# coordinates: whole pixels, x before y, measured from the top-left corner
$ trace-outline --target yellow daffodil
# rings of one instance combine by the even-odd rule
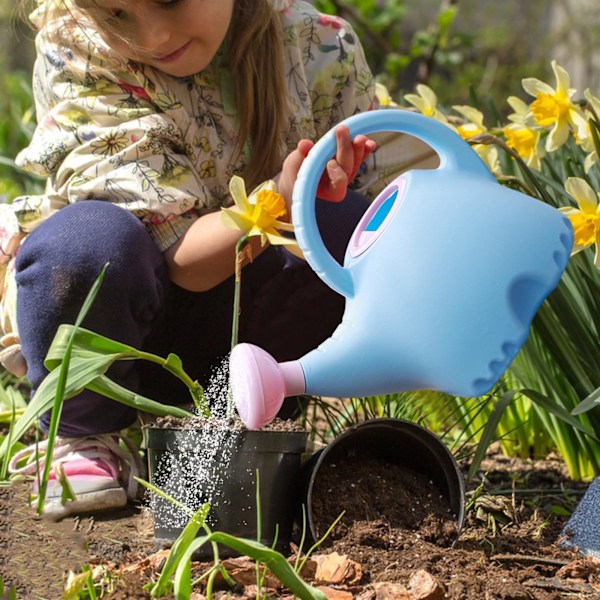
[[[519,125],[531,129],[535,128],[536,124],[535,118],[534,118],[529,105],[517,96],[508,96],[507,102],[513,110],[514,112],[508,115],[508,120]]]
[[[448,121],[446,117],[437,107],[438,98],[434,91],[426,85],[422,84],[418,84],[416,87],[417,94],[407,94],[404,96],[405,100],[418,109],[420,113],[448,125]]]
[[[529,167],[540,170],[541,166],[539,152],[540,132],[523,126],[516,123],[511,123],[503,129],[504,136],[509,147],[516,151]]]
[[[535,121],[528,105],[518,97],[511,96],[506,99],[514,112],[508,115],[509,124],[504,127],[503,132],[507,145],[519,154],[529,167],[540,169],[540,161],[542,150],[540,146],[540,132],[536,127]]]
[[[375,94],[379,103],[381,107],[398,107],[398,103],[394,102],[386,86],[380,83],[375,83]]]
[[[537,124],[545,128],[551,128],[550,133],[546,141],[546,150],[551,153],[567,141],[570,131],[577,132],[586,124],[580,109],[571,100],[576,90],[570,87],[570,78],[568,72],[553,60],[551,64],[554,72],[557,87],[553,89],[550,85],[535,78],[523,78],[522,85],[525,91],[536,99],[531,103],[531,111]]]
[[[486,133],[488,131],[483,122],[484,116],[480,111],[467,105],[456,105],[451,108],[462,115],[465,121],[456,127],[456,130],[463,139],[468,140],[476,136]],[[471,146],[477,153],[493,174],[497,175],[502,174],[496,146],[489,144],[478,143]]]
[[[493,174],[498,176],[502,174],[497,147],[489,144],[474,144],[472,147]]]
[[[459,134],[463,139],[467,140],[479,134],[487,132],[487,129],[483,122],[484,116],[480,111],[472,107],[465,105],[456,105],[451,107],[465,118],[465,122],[457,126],[457,130]]]
[[[275,182],[271,180],[263,183],[247,196],[244,181],[240,176],[233,176],[230,181],[229,190],[235,204],[235,208],[222,208],[222,220],[226,226],[243,231],[248,237],[261,236],[261,246],[268,242],[272,244],[290,246],[290,251],[298,253],[297,244],[294,238],[283,236],[281,232],[293,232],[293,225],[278,219],[285,216],[287,212],[285,201],[282,195],[277,192]]]
[[[600,269],[600,208],[598,202],[598,195],[585,180],[575,177],[569,177],[565,183],[565,191],[577,201],[578,208],[566,207],[560,209],[569,219],[574,229],[574,245],[572,255],[594,244],[596,245],[595,266]]]
[[[231,347],[235,346],[238,341],[241,294],[240,289],[244,256],[252,259],[251,255],[245,254],[251,249],[247,244],[249,237],[260,236],[262,246],[268,241],[276,245],[286,245],[291,253],[303,258],[302,252],[293,238],[284,236],[280,232],[293,232],[293,224],[278,220],[287,214],[286,202],[282,195],[277,192],[275,182],[271,180],[264,182],[247,196],[244,180],[238,176],[232,176],[229,185],[229,190],[235,204],[235,208],[222,208],[221,218],[223,223],[228,227],[241,230],[244,234],[238,241],[236,245],[235,275]]]

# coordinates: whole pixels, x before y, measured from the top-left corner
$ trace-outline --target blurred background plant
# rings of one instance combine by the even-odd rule
[[[600,86],[600,4],[595,0],[550,0],[543,2],[467,0],[311,0],[322,11],[339,15],[350,21],[363,41],[367,58],[377,78],[390,92],[391,100],[408,109],[424,111],[435,108],[464,136],[469,138],[501,182],[560,207],[577,207],[577,199],[564,188],[568,178],[576,177],[586,182],[596,193],[600,191],[599,165],[591,163],[598,150],[593,127],[600,106],[594,105]],[[594,404],[600,385],[600,278],[592,250],[584,250],[572,259],[563,280],[536,316],[530,338],[495,392],[482,398],[467,399],[426,392],[371,398],[356,398],[341,404],[316,400],[306,415],[306,424],[325,442],[345,427],[366,418],[393,416],[420,422],[443,437],[459,457],[480,457],[489,444],[498,439],[506,454],[537,458],[558,450],[574,478],[589,479],[600,472],[600,414]],[[34,35],[18,17],[14,2],[0,0],[0,19],[5,35],[0,42],[0,81],[4,93],[0,99],[0,202],[11,202],[14,196],[39,190],[43,183],[15,168],[13,158],[27,144],[35,123],[30,87]],[[573,102],[588,124],[585,130],[568,123],[568,139],[557,148],[544,148],[552,126],[538,124],[529,109],[535,99],[522,84],[523,79],[537,78],[553,87],[552,57],[571,75],[571,85],[579,91]],[[22,382],[2,373],[0,377],[0,413],[18,416],[27,393]],[[315,418],[317,401],[321,420]]]
[[[470,102],[473,91],[480,97],[492,98],[498,106],[509,95],[522,95],[521,78],[532,76],[544,77],[550,74],[548,57],[555,58],[572,73],[576,87],[588,86],[596,90],[600,82],[599,60],[600,6],[595,0],[555,0],[523,2],[518,0],[391,0],[312,0],[313,4],[325,12],[343,17],[352,24],[364,45],[368,61],[379,81],[385,85],[396,100],[420,83],[426,83],[436,91],[442,105]]]

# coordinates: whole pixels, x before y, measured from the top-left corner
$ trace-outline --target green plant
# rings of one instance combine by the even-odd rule
[[[16,166],[14,159],[20,150],[27,146],[32,137],[35,126],[35,115],[33,109],[33,101],[29,75],[21,72],[1,72],[0,81],[3,92],[0,102],[0,201],[10,203],[17,196],[24,193],[40,193],[43,188],[43,179],[27,173]]]
[[[344,429],[369,419],[384,418],[396,418],[419,422],[423,420],[423,409],[432,393],[428,392],[403,392],[394,394],[366,397],[355,397],[337,401],[333,399],[309,398],[308,407],[304,412],[303,424],[311,433],[312,440],[318,438],[322,442],[329,441],[341,433]]]
[[[206,525],[205,520],[210,507],[206,503],[194,513],[176,500],[146,481],[137,480],[152,492],[160,495],[190,515],[190,520],[172,546],[159,578],[155,583],[149,586],[151,597],[159,597],[172,593],[178,598],[190,597],[193,584],[191,578],[191,566],[192,556],[205,544],[211,544],[213,553],[213,565],[195,583],[206,580],[206,588],[205,593],[208,600],[212,599],[213,585],[217,574],[221,573],[229,584],[233,583],[219,557],[218,544],[225,545],[239,553],[257,561],[257,565],[264,565],[296,596],[303,600],[325,600],[325,595],[304,582],[299,574],[305,564],[303,563],[295,570],[283,555],[257,541],[239,538],[223,532],[214,532]],[[260,507],[259,488],[257,484],[257,507]],[[204,529],[206,535],[198,536],[200,529]]]
[[[165,405],[139,395],[116,384],[106,377],[105,373],[115,361],[141,359],[157,363],[170,372],[187,386],[198,411],[205,416],[211,414],[201,386],[185,372],[178,357],[170,355],[165,359],[152,354],[143,352],[124,344],[109,339],[79,327],[94,300],[108,266],[106,265],[89,291],[74,325],[64,325],[59,328],[47,356],[45,363],[49,373],[18,419],[13,418],[9,433],[0,445],[0,457],[3,461],[3,474],[6,475],[7,462],[14,451],[15,444],[32,426],[43,413],[52,409],[48,438],[47,454],[51,455],[64,400],[77,395],[80,390],[86,387],[110,398],[151,414],[173,416],[183,418],[192,416],[190,412],[175,406]],[[51,462],[46,460],[37,501],[38,512],[42,512]],[[65,501],[70,496],[68,482],[64,481]]]
[[[407,102],[441,120],[469,141],[502,184],[515,187],[565,212],[574,225],[577,256],[572,257],[559,285],[543,304],[533,322],[530,337],[495,393],[485,401],[456,399],[465,433],[480,445],[475,454],[473,469],[492,440],[501,439],[507,452],[542,454],[552,448],[558,448],[573,478],[589,479],[600,471],[600,412],[592,409],[600,396],[599,303],[600,279],[597,241],[600,237],[600,221],[597,209],[600,186],[600,128],[599,123],[600,101],[585,89],[583,100],[575,101],[566,71],[552,61],[556,82],[554,87],[533,78],[523,79],[523,88],[535,99],[529,104],[512,96],[507,100],[513,111],[504,123],[496,110],[492,111],[489,126],[480,107],[454,106],[451,111],[438,108],[436,95],[423,85],[418,95],[407,96]],[[596,245],[596,260],[586,247]]]
[[[16,589],[11,585],[7,590],[5,587],[4,578],[0,576],[0,597],[7,600],[17,600]]]
[[[436,65],[446,65],[462,61],[462,56],[470,41],[470,37],[451,30],[458,10],[456,1],[435,2],[437,9],[429,24],[411,31],[403,25],[410,14],[410,5],[404,0],[391,0],[383,5],[375,0],[317,0],[314,5],[324,13],[339,15],[347,20],[352,24],[363,44],[367,58],[373,72],[378,74],[378,79],[387,86],[394,95],[401,89],[411,89],[414,82],[424,82],[428,80]]]

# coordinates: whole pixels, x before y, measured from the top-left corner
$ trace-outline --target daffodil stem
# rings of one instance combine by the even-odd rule
[[[241,295],[241,280],[244,255],[244,251],[249,241],[248,231],[236,242],[235,253],[234,297],[233,302],[232,329],[231,340],[231,351],[237,345],[239,333],[239,320],[241,309],[240,305]],[[227,401],[227,416],[230,417],[234,415],[234,404],[230,385],[229,387]]]
[[[233,349],[238,342],[239,332],[240,303],[241,295],[241,281],[243,261],[244,255],[243,257],[244,250],[248,243],[249,239],[248,232],[240,238],[236,244],[235,253],[235,272],[234,289],[233,312],[232,324],[231,349]]]

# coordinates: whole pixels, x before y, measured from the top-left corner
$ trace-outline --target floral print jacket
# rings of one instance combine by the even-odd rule
[[[77,48],[60,47],[51,41],[51,30],[65,26],[60,22],[48,22],[36,37],[37,56],[33,78],[38,125],[30,144],[16,157],[19,166],[48,178],[44,195],[18,197],[9,208],[15,215],[3,217],[9,233],[17,229],[24,235],[65,204],[88,199],[103,199],[120,205],[140,218],[161,250],[170,247],[200,215],[230,203],[227,186],[232,175],[242,172],[244,159],[235,160],[236,120],[227,70],[218,69],[219,56],[202,73],[184,78],[174,78],[150,67],[127,61],[108,47],[89,20],[83,17],[72,38]],[[285,69],[292,108],[286,143],[290,151],[302,137],[317,140],[334,125],[350,115],[377,107],[374,81],[357,36],[347,21],[318,13],[309,3],[298,0],[275,0],[280,6],[285,45]],[[373,198],[402,166],[406,169],[406,153],[380,141],[380,148],[368,161],[352,186]],[[43,0],[31,20],[39,23],[44,6]],[[12,328],[5,321],[3,331]],[[3,251],[10,242],[3,240]]]

